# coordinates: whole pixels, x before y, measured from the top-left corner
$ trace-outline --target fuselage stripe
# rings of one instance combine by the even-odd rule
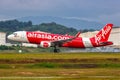
[[[83,43],[85,47],[93,47],[93,46],[89,38],[82,38]]]

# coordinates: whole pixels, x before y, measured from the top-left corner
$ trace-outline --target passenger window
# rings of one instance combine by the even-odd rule
[[[13,33],[14,37],[17,37],[17,33]]]

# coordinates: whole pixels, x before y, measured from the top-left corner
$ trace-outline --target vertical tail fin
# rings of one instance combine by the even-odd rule
[[[109,36],[111,32],[113,25],[114,24],[107,24],[98,32],[99,33],[95,35],[95,40],[98,44],[100,42],[104,42],[108,41]]]

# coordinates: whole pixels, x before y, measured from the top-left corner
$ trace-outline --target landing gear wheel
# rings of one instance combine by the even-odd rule
[[[58,49],[54,49],[54,53],[59,53],[61,51]]]
[[[55,46],[54,49],[54,53],[59,53],[60,51],[60,49],[55,48],[58,46]]]

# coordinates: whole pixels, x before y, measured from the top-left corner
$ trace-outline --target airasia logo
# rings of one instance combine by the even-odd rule
[[[62,40],[69,39],[69,37],[65,36],[55,35],[42,33],[29,32],[28,31],[27,36],[28,38],[32,38],[30,37],[35,38],[40,38],[44,39],[57,40]]]
[[[108,26],[106,26],[104,30],[103,28],[100,33],[101,34],[96,35],[95,37],[95,41],[97,44],[98,45],[100,41],[105,39],[112,27]]]
[[[47,48],[51,46],[51,43],[46,41],[42,41],[40,45],[40,47]]]
[[[43,48],[44,46],[45,48],[50,46],[49,45],[47,42],[44,42],[43,44]]]

